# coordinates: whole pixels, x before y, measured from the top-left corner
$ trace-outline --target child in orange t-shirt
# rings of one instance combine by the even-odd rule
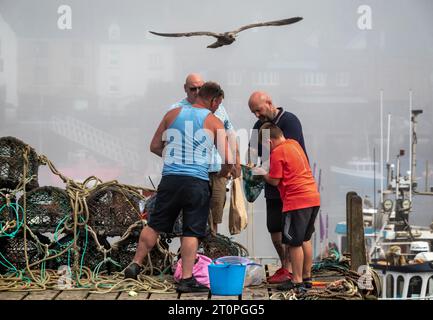
[[[310,240],[314,230],[314,224],[320,205],[320,196],[306,156],[302,148],[296,140],[290,139],[285,139],[282,130],[275,125],[270,123],[262,126],[261,130],[269,130],[270,138],[269,143],[271,151],[269,172],[268,174],[262,169],[256,169],[254,174],[262,174],[266,182],[277,187],[279,191],[283,204],[283,227],[282,242],[288,245],[290,257],[292,263],[293,279],[286,282],[277,287],[280,290],[301,289],[305,288],[303,284],[306,280],[311,282],[312,252],[303,252],[303,243]]]

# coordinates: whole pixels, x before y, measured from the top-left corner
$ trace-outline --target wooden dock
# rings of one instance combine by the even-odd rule
[[[208,293],[185,293],[181,294],[175,293],[159,293],[137,292],[137,296],[132,296],[127,292],[92,293],[91,290],[71,289],[73,290],[54,290],[32,291],[6,291],[0,292],[0,300],[261,300],[280,299],[273,294],[281,292],[275,289],[277,285],[271,285],[264,283],[259,286],[245,287],[241,296],[219,296]],[[272,275],[279,267],[275,265],[265,265],[266,276]],[[328,279],[332,281],[335,279]]]

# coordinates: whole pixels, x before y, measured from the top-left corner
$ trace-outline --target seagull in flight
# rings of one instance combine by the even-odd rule
[[[155,35],[166,37],[180,37],[203,36],[209,36],[216,37],[217,41],[207,46],[207,48],[217,48],[225,45],[229,45],[233,43],[236,39],[237,34],[240,32],[251,28],[269,26],[279,26],[292,24],[300,21],[304,18],[300,17],[294,17],[292,18],[279,20],[260,23],[256,23],[243,26],[235,30],[227,32],[221,33],[210,32],[204,31],[193,32],[179,33],[161,33],[152,31],[148,31]]]

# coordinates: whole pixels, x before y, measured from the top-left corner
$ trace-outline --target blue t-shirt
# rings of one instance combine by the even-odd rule
[[[169,107],[169,111],[175,108],[182,107],[192,107],[192,105],[186,98],[178,102],[173,104]]]
[[[221,103],[216,111],[215,111],[214,115],[221,120],[223,124],[226,131],[227,132],[234,130],[233,126],[227,113],[223,105]],[[212,157],[212,161],[209,168],[209,172],[219,172],[221,169],[222,159],[216,147],[213,148]]]
[[[223,124],[226,131],[234,130],[233,126],[227,113],[223,105],[221,103],[218,108],[215,112],[214,115],[221,120]],[[212,158],[211,163],[209,167],[209,172],[213,173],[214,172],[220,172],[221,168],[222,159],[215,146],[213,147],[212,154]],[[180,107],[192,107],[191,103],[186,99],[186,98],[170,106],[169,110]]]
[[[308,155],[306,151],[301,123],[299,119],[292,113],[285,111],[281,108],[277,108],[278,112],[276,116],[272,121],[275,124],[281,129],[286,139],[293,139],[297,141],[301,146],[305,153],[308,160]],[[266,183],[265,188],[265,199],[277,199],[281,197],[279,193],[278,188]],[[253,128],[258,130],[265,123],[258,119]],[[258,149],[258,155],[261,156],[261,147],[259,144]]]
[[[213,145],[213,141],[207,132],[204,128],[204,123],[206,118],[210,113],[209,109],[189,107],[191,108],[182,108],[174,121],[166,131],[167,146],[165,146],[164,163],[162,172],[162,176],[171,175],[178,175],[189,176],[205,180],[209,180],[208,176],[209,164]]]

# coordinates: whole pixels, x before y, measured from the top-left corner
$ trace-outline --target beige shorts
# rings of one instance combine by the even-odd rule
[[[211,190],[210,206],[209,223],[211,227],[213,223],[218,224],[222,223],[223,212],[226,200],[226,188],[227,178],[218,176],[218,173],[209,173],[209,179]]]

